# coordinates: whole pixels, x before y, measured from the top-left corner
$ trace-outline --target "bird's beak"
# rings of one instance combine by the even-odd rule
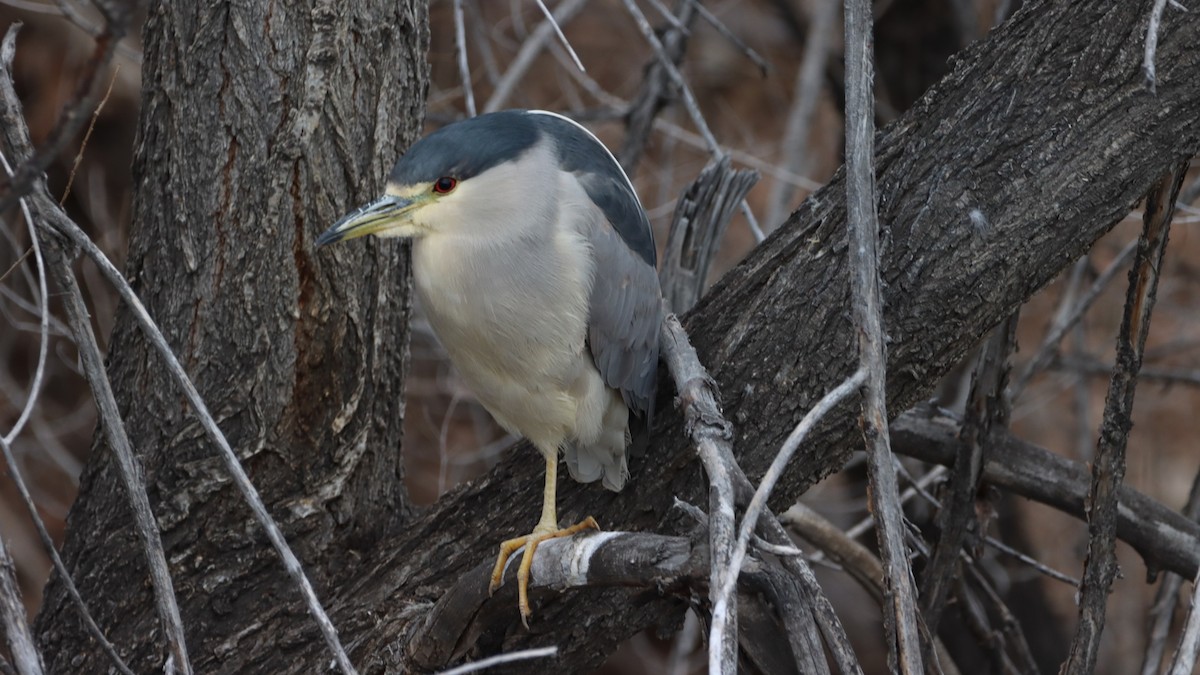
[[[406,220],[405,216],[420,203],[418,199],[393,195],[385,195],[357,209],[339,220],[317,238],[315,245],[319,247],[340,241],[377,233],[394,228]]]

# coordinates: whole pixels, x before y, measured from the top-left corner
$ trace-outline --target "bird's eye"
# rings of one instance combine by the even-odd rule
[[[452,192],[457,185],[457,179],[450,177],[441,177],[433,184],[433,192],[440,194],[446,194]]]

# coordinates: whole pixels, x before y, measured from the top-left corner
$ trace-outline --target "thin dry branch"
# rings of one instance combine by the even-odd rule
[[[586,72],[586,69],[574,49],[566,38],[555,16],[551,13],[542,0],[534,0],[550,24],[555,34],[558,38],[560,42],[571,58],[576,68],[581,72]]]
[[[976,512],[974,505],[979,490],[985,458],[991,449],[993,428],[1006,426],[1009,415],[1009,406],[1005,393],[1008,371],[1008,359],[1015,343],[1015,333],[1018,315],[1014,314],[993,332],[980,353],[966,410],[964,426],[961,435],[963,442],[955,460],[946,495],[937,516],[940,535],[934,546],[922,577],[921,606],[926,624],[935,634],[954,578],[958,577],[960,555]],[[981,527],[975,527],[980,536],[984,534]]]
[[[101,75],[111,61],[122,38],[132,30],[134,18],[143,5],[141,1],[115,2],[97,4],[106,20],[104,30],[97,37],[92,56],[86,62],[83,74],[72,97],[44,143],[36,152],[30,153],[17,169],[14,176],[8,180],[7,189],[0,197],[0,213],[7,211],[16,204],[17,199],[29,193],[41,178],[47,168],[76,136],[95,107],[101,92]],[[19,29],[19,22],[12,26]]]
[[[750,536],[756,529],[769,545],[791,547],[791,542],[782,526],[766,506],[766,500],[788,459],[814,424],[840,400],[857,388],[859,383],[844,385],[821,400],[793,432],[777,457],[774,477],[769,473],[751,499],[753,488],[733,456],[730,444],[719,437],[724,421],[717,405],[717,396],[703,366],[674,315],[669,315],[663,325],[663,357],[676,383],[690,436],[694,439],[708,470],[730,479],[738,500],[749,505],[744,516],[737,545],[723,570],[716,570],[717,558],[713,556],[712,579],[722,581],[716,593],[710,588],[713,619],[710,635],[709,672],[734,672],[714,669],[728,666],[721,661],[728,656],[727,642],[737,634],[735,588],[745,557]],[[861,672],[846,635],[828,600],[823,594],[811,570],[800,556],[785,556],[781,560],[784,567],[798,582],[806,607],[810,607],[827,646],[842,672],[849,674]],[[793,643],[794,655],[802,672],[826,672],[827,666],[821,645],[808,630],[791,639],[806,639],[805,643]],[[722,538],[720,546],[729,545]],[[724,488],[713,487],[712,493]],[[734,517],[731,507],[728,518]],[[808,625],[803,618],[797,622]]]
[[[566,24],[578,14],[588,0],[564,0],[555,9],[552,15],[544,21],[522,42],[519,50],[506,70],[496,83],[492,93],[483,106],[484,113],[500,110],[508,102],[516,88],[535,61],[539,53],[545,48],[551,37],[556,34],[556,24],[560,26]]]
[[[50,320],[44,258],[27,202],[23,198],[19,203],[31,240],[31,250],[34,254],[37,271],[37,277],[39,328],[39,339],[38,356],[33,377],[27,397],[18,418],[4,439],[6,443],[13,443],[30,419],[40,393],[44,376],[49,342],[49,328]],[[9,31],[4,43],[3,51],[5,55],[0,65],[6,73],[10,72],[12,42],[7,38],[16,36],[16,27]],[[9,177],[13,176],[11,168],[4,153],[0,153],[0,163]]]
[[[733,207],[758,177],[751,172],[731,171],[727,158],[706,168],[681,198],[670,229],[661,280],[669,308],[678,311],[692,306],[702,293],[710,260]],[[858,673],[858,665],[841,626],[811,572],[770,510],[760,509],[756,529],[761,536],[752,537],[757,548],[783,557],[783,566],[795,579],[795,591],[804,596],[803,608],[793,607],[783,615],[793,653],[802,672],[823,673],[829,668],[815,630],[821,631],[843,673]],[[664,359],[674,378],[687,416],[689,433],[696,441],[706,465],[713,464],[712,472],[723,480],[713,492],[724,493],[724,478],[731,478],[741,504],[752,500],[753,488],[737,463],[727,442],[702,444],[704,428],[691,421],[711,419],[723,424],[715,390],[711,390],[705,371],[682,329],[672,319],[664,324]],[[721,589],[715,582],[722,574],[715,563],[712,572],[713,588]],[[774,587],[792,587],[781,579]],[[724,640],[739,631],[726,630]],[[710,647],[721,644],[720,640],[710,640]],[[717,615],[717,601],[713,599],[713,612]],[[732,580],[725,572],[723,584]],[[706,526],[709,520],[700,514]],[[726,616],[726,626],[733,625]]]
[[[1088,551],[1080,593],[1079,621],[1063,671],[1064,675],[1083,675],[1094,671],[1104,625],[1107,596],[1117,570],[1115,554],[1118,490],[1125,472],[1125,451],[1132,422],[1131,413],[1162,262],[1168,239],[1171,219],[1188,164],[1184,162],[1162,177],[1148,192],[1142,233],[1129,279],[1129,288],[1117,344],[1117,358],[1107,398],[1093,469],[1088,501],[1090,505]]]
[[[1060,318],[1056,318],[1055,322],[1032,357],[1025,365],[1011,387],[1010,395],[1014,400],[1020,397],[1032,377],[1050,364],[1059,345],[1070,329],[1074,327],[1116,276],[1137,249],[1137,239],[1125,246],[1102,273],[1098,276],[1078,303]]]
[[[441,672],[439,675],[462,675],[487,669],[496,666],[515,662],[554,656],[558,651],[557,647],[551,647],[522,650],[498,655],[467,664]]]
[[[672,82],[666,68],[666,61],[676,65],[682,61],[687,47],[689,34],[688,28],[695,15],[695,4],[686,1],[680,3],[678,17],[664,7],[659,10],[672,25],[658,38],[663,49],[658,59],[650,64],[634,99],[626,107],[624,116],[628,130],[618,156],[626,172],[632,174],[636,169],[646,148],[648,140],[659,114],[674,95]]]
[[[983,474],[984,482],[1049,506],[1079,519],[1085,519],[1090,477],[1087,466],[1007,434],[999,435],[995,438],[996,450],[985,462]],[[1140,554],[1151,571],[1167,569],[1191,579],[1200,569],[1200,525],[1166,506],[1127,486],[1118,489],[1117,536]],[[959,444],[958,433],[960,422],[924,405],[901,414],[891,425],[893,447],[897,453],[925,461],[946,465],[952,464]]]
[[[1200,647],[1200,575],[1193,582],[1193,592],[1190,608],[1183,632],[1169,672],[1170,675],[1192,675]]]
[[[797,502],[781,515],[784,522],[800,536],[813,544],[835,562],[870,595],[879,606],[881,611],[886,611],[884,592],[884,575],[882,563],[869,549],[855,541],[830,521],[801,502]],[[934,635],[933,641],[943,675],[951,675],[959,672],[942,641]]]
[[[261,498],[191,380],[166,341],[162,333],[126,279],[89,237],[54,204],[48,201],[39,210],[46,219],[45,225],[77,247],[94,262],[107,281],[113,285],[130,309],[144,334],[166,364],[167,369],[188,400],[207,435],[217,448],[235,484],[259,524],[265,531],[289,575],[297,586],[339,667],[347,674],[355,672],[337,636],[336,630],[322,606],[299,561],[291,550],[278,526],[268,512]]]
[[[466,112],[468,117],[476,117],[476,108],[467,51],[467,46],[465,36],[465,20],[463,8],[463,0],[453,0],[453,11],[455,31],[456,57],[461,84],[464,94]]]
[[[1157,83],[1155,60],[1162,17],[1168,1],[1164,0],[1156,0],[1151,12],[1147,26],[1144,50],[1143,65],[1143,70],[1147,86],[1152,93],[1155,91]]]
[[[737,602],[721,602],[721,591],[737,584],[738,568],[734,562],[734,534],[735,522],[733,476],[737,469],[731,448],[733,429],[720,413],[714,383],[702,367],[676,316],[672,313],[664,319],[660,335],[665,359],[676,383],[677,399],[685,415],[687,433],[693,439],[710,484],[710,514],[708,526],[711,554],[709,599],[712,605],[713,620],[709,643],[709,669],[711,673],[724,674],[737,672]],[[723,633],[717,626],[728,627]]]
[[[853,374],[819,400],[799,422],[788,437],[755,491],[750,501],[738,530],[738,537],[731,561],[733,573],[727,577],[714,603],[713,641],[732,627],[721,622],[722,610],[733,603],[733,587],[739,570],[745,559],[751,536],[759,525],[759,517],[766,512],[767,501],[791,458],[807,436],[826,414],[861,387],[866,377],[865,371],[860,369]]]
[[[731,43],[759,69],[761,74],[765,77],[772,71],[771,65],[757,52],[736,35],[725,23],[702,4],[700,0],[686,0],[694,5],[700,17],[708,23],[721,35]]]
[[[1057,358],[1050,364],[1050,368],[1062,371],[1079,373],[1091,376],[1110,376],[1113,366],[1094,356],[1074,354]],[[1192,387],[1200,386],[1200,370],[1156,367],[1143,367],[1139,373],[1139,379],[1166,385],[1182,385]]]
[[[49,339],[49,313],[45,269],[45,264],[28,204],[23,200],[18,201],[28,229],[31,241],[31,249],[35,257],[38,282],[39,327],[40,337],[37,362],[27,398],[17,420],[4,439],[9,445],[14,441],[30,418],[40,392],[44,375]],[[17,101],[11,73],[17,38],[21,25],[18,21],[9,27],[0,46],[0,96]],[[5,154],[0,152],[0,161],[9,180],[14,180],[14,174]],[[25,144],[29,142],[28,131],[14,130]],[[7,209],[0,208],[0,214]]]
[[[1141,671],[1141,675],[1158,675],[1165,652],[1166,643],[1175,614],[1175,610],[1183,580],[1182,576],[1173,572],[1167,572],[1163,576],[1150,611],[1150,626],[1148,631],[1146,650]],[[1195,477],[1186,503],[1181,514],[1194,521],[1200,516],[1200,472]]]
[[[43,667],[41,656],[35,644],[26,619],[26,610],[21,598],[16,579],[15,567],[2,538],[0,536],[0,626],[3,630],[4,642],[12,658],[16,671],[20,675],[42,675]]]
[[[707,124],[697,101],[686,80],[675,65],[666,49],[655,33],[645,16],[632,0],[623,0],[625,7],[642,33],[645,40],[651,47],[667,75],[679,91],[685,108],[697,129],[706,142],[713,157],[718,160],[726,156]],[[764,241],[765,236],[747,202],[743,200],[740,206],[756,242]]]
[[[123,675],[134,675],[95,621],[82,598],[53,541],[38,511],[13,454],[10,444],[0,438],[0,451],[9,469],[9,477],[14,483],[55,571],[59,576],[74,604],[80,613],[80,617],[88,631],[108,656],[114,668]]]
[[[823,87],[825,70],[839,4],[831,0],[813,3],[811,20],[805,36],[805,47],[800,68],[797,73],[793,103],[789,111],[781,145],[783,165],[786,171],[793,174],[800,174],[808,158],[808,142],[812,122]],[[765,231],[770,232],[783,223],[794,195],[796,186],[792,182],[778,179],[773,181],[768,202],[769,211]]]
[[[880,249],[874,162],[872,11],[870,0],[846,0],[844,5],[846,82],[846,193],[853,322],[858,335],[860,369],[865,372],[862,424],[868,458],[869,496],[885,570],[886,592],[889,608],[883,612],[891,666],[906,675],[923,674],[919,617],[916,607],[916,593],[904,537],[903,517],[888,431],[886,380],[887,361],[883,322],[883,306],[879,265]]]

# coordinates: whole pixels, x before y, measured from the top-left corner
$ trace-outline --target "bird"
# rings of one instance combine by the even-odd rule
[[[557,521],[556,487],[560,452],[571,476],[583,484],[600,480],[606,489],[621,491],[629,476],[627,453],[633,427],[648,429],[656,388],[660,327],[665,311],[656,269],[656,250],[652,228],[630,179],[610,151],[589,130],[564,115],[540,110],[503,110],[450,123],[417,141],[397,160],[388,177],[384,194],[338,220],[314,241],[317,247],[367,235],[407,238],[412,242],[413,286],[429,322],[461,377],[497,422],[510,433],[526,437],[546,461],[541,517],[528,535],[502,541],[489,585],[489,596],[500,586],[508,559],[524,546],[518,573],[518,602],[522,623],[529,625],[528,587],[534,554],[542,541],[600,527],[592,516],[563,529]]]

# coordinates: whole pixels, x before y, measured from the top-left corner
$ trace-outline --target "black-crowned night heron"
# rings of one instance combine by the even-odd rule
[[[527,587],[534,553],[539,542],[598,526],[591,516],[575,526],[559,529],[556,512],[557,457],[562,450],[571,476],[582,483],[600,480],[611,490],[621,490],[628,476],[626,456],[631,412],[647,416],[654,395],[662,301],[655,268],[656,254],[650,225],[630,181],[610,152],[588,130],[559,114],[537,111],[504,111],[450,124],[415,143],[392,169],[384,196],[342,218],[316,240],[318,246],[369,234],[412,238],[415,288],[431,324],[462,377],[501,426],[530,440],[546,459],[546,475],[541,518],[530,535],[502,542],[489,590],[499,587],[507,559],[522,546],[526,546],[518,574],[520,612],[525,623],[530,615]]]

